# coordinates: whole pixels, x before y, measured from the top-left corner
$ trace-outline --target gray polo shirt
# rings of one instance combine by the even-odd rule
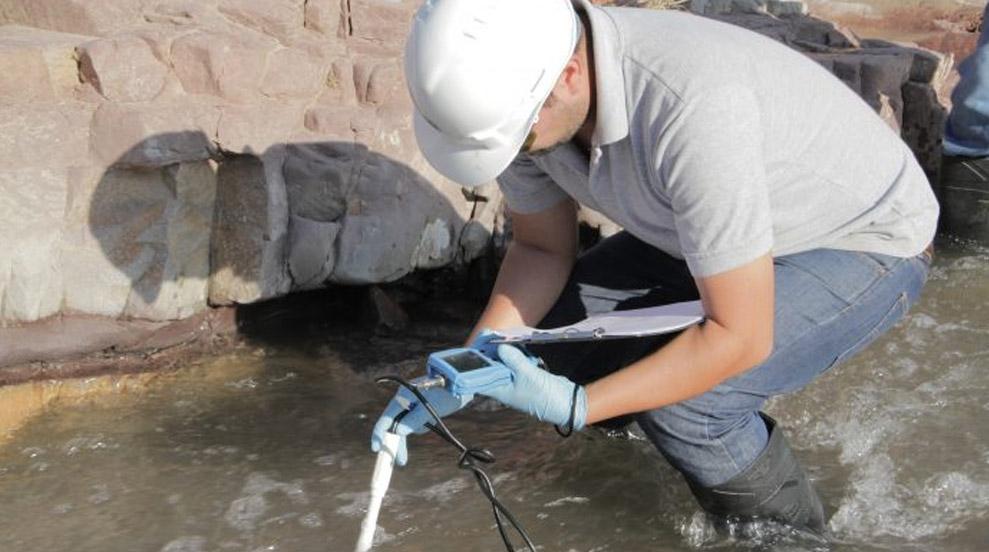
[[[682,12],[597,7],[580,0],[577,5],[589,14],[596,69],[596,126],[589,157],[569,143],[543,155],[520,155],[498,180],[511,210],[527,214],[545,210],[568,197],[603,213],[642,240],[686,262],[694,276],[708,276],[738,267],[768,252],[780,256],[820,248],[866,251],[904,257],[919,254],[934,236],[939,208],[926,178],[910,150],[862,99],[817,63],[783,45],[745,29]]]

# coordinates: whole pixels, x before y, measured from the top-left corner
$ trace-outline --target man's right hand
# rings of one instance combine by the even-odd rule
[[[408,457],[406,439],[409,434],[424,434],[427,430],[426,423],[435,422],[433,417],[410,390],[402,387],[395,395],[375,425],[372,434],[371,447],[374,452],[380,451],[384,433],[391,431],[401,436],[396,460],[399,466],[405,466]],[[461,409],[472,400],[474,396],[459,397],[452,394],[444,388],[430,388],[421,392],[440,417],[445,417]],[[409,411],[396,423],[395,421],[404,411]],[[409,382],[414,385],[419,379]]]

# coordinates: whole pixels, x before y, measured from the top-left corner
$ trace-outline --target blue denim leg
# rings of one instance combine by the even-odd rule
[[[638,414],[635,420],[670,463],[700,486],[712,486],[725,482],[745,469],[763,450],[768,438],[766,426],[757,413],[769,397],[801,388],[829,368],[851,357],[895,324],[917,299],[927,277],[929,261],[926,255],[905,259],[866,253],[831,250],[816,250],[775,259],[775,324],[773,352],[765,362],[699,396],[668,407]],[[634,308],[696,298],[694,284],[684,264],[624,233],[605,241],[580,260],[562,297],[546,319],[551,322],[571,322],[595,311]],[[599,378],[637,360],[669,340],[669,336],[650,339],[546,346],[537,351],[552,369],[582,383]]]
[[[950,155],[979,157],[989,155],[989,25],[984,24],[975,51],[959,65],[960,80],[952,94],[953,106],[945,127],[944,152]],[[989,6],[987,4],[984,19],[989,13]]]

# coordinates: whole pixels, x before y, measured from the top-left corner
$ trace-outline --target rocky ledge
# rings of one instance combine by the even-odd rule
[[[493,184],[469,194],[432,171],[415,148],[400,62],[403,38],[417,0],[383,0],[6,0],[0,7],[0,281],[0,359],[0,366],[65,356],[64,339],[45,339],[67,331],[66,319],[103,318],[95,337],[69,349],[75,354],[115,348],[114,329],[121,320],[142,327],[202,318],[214,307],[247,304],[325,286],[383,284],[424,269],[464,266],[485,253],[502,234],[502,200]],[[914,46],[858,38],[827,21],[810,16],[803,2],[778,0],[694,0],[682,5],[699,14],[751,28],[808,54],[863,96],[907,140],[931,175],[936,170],[944,107],[939,103],[953,56]],[[607,233],[615,226],[594,213],[585,213],[587,223]]]

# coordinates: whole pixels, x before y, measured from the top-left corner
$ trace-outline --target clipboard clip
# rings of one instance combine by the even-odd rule
[[[600,339],[604,339],[607,335],[606,329],[602,327],[598,327],[590,330],[579,330],[575,328],[568,328],[562,331],[535,331],[530,334],[525,336],[505,337],[495,338],[490,341],[493,343],[525,343],[540,344],[569,341],[588,341]]]

